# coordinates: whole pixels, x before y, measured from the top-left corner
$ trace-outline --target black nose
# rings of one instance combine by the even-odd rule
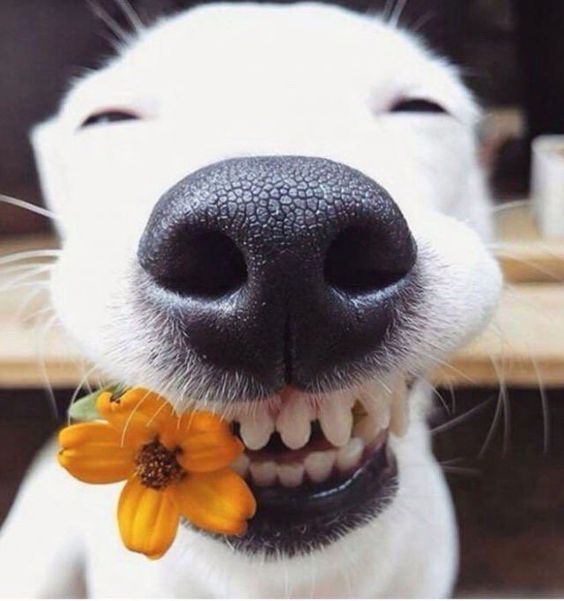
[[[287,383],[310,391],[338,378],[338,374],[359,372],[366,358],[376,353],[393,328],[398,309],[409,290],[410,274],[416,258],[416,246],[401,211],[382,187],[356,170],[324,159],[297,157],[261,157],[230,160],[214,164],[189,175],[164,194],[154,209],[141,240],[138,254],[141,265],[159,287],[171,293],[164,296],[183,333],[183,341],[200,360],[227,373],[242,373],[267,390],[278,390]]]

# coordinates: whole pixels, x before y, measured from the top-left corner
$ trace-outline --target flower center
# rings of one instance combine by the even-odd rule
[[[136,457],[137,469],[137,474],[144,486],[159,490],[164,488],[174,481],[182,478],[186,473],[176,459],[180,449],[170,450],[156,439],[154,441],[144,445],[139,451]]]

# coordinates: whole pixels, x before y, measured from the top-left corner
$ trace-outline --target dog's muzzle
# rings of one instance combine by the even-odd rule
[[[166,302],[175,305],[175,313],[182,315],[182,329],[188,345],[207,364],[229,373],[243,373],[274,392],[288,385],[308,391],[328,373],[351,366],[379,348],[393,326],[394,316],[407,290],[416,257],[416,246],[404,217],[387,192],[374,181],[347,166],[319,158],[282,156],[235,159],[213,164],[186,177],[164,194],[154,209],[141,240],[138,255],[141,266],[159,288],[167,291]]]

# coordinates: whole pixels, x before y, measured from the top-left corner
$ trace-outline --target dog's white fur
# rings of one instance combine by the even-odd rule
[[[422,373],[483,328],[498,298],[501,276],[484,243],[491,235],[487,193],[477,159],[474,125],[479,113],[454,71],[410,35],[371,17],[358,16],[339,8],[314,4],[270,6],[220,4],[203,7],[164,20],[124,48],[117,59],[74,85],[57,116],[35,129],[33,137],[46,198],[58,216],[64,250],[53,277],[53,299],[60,319],[90,357],[116,379],[164,390],[162,375],[150,371],[145,353],[150,333],[131,308],[131,270],[139,237],[155,202],[168,187],[197,168],[229,157],[291,154],[330,158],[358,169],[386,187],[404,213],[419,247],[418,264],[425,282],[423,307],[403,337],[402,371]],[[347,534],[334,543],[303,557],[271,559],[247,556],[183,528],[171,550],[161,561],[151,562],[122,549],[114,521],[116,486],[92,487],[75,482],[52,461],[53,448],[44,452],[23,487],[0,538],[1,594],[37,597],[86,592],[92,596],[326,596],[330,597],[441,596],[450,593],[456,573],[457,543],[452,508],[439,466],[432,457],[424,415],[431,392],[420,383],[410,395],[411,423],[406,437],[390,441],[399,465],[400,489],[389,508],[370,523]],[[392,103],[402,97],[431,99],[445,107],[449,115],[389,114]],[[78,129],[88,114],[111,108],[135,109],[143,120]],[[180,391],[180,383],[165,390],[172,396]]]

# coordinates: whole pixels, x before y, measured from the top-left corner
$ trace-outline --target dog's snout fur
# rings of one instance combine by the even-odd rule
[[[337,368],[342,372],[363,362],[402,322],[392,316],[406,314],[416,288],[413,270],[417,248],[399,208],[383,188],[357,171],[326,159],[299,157],[262,157],[235,159],[209,166],[183,179],[161,198],[154,210],[140,242],[138,260],[153,282],[141,285],[150,302],[165,309],[185,333],[185,341],[195,353],[220,370],[236,371],[257,381],[262,390],[274,393],[287,384],[312,391]]]

